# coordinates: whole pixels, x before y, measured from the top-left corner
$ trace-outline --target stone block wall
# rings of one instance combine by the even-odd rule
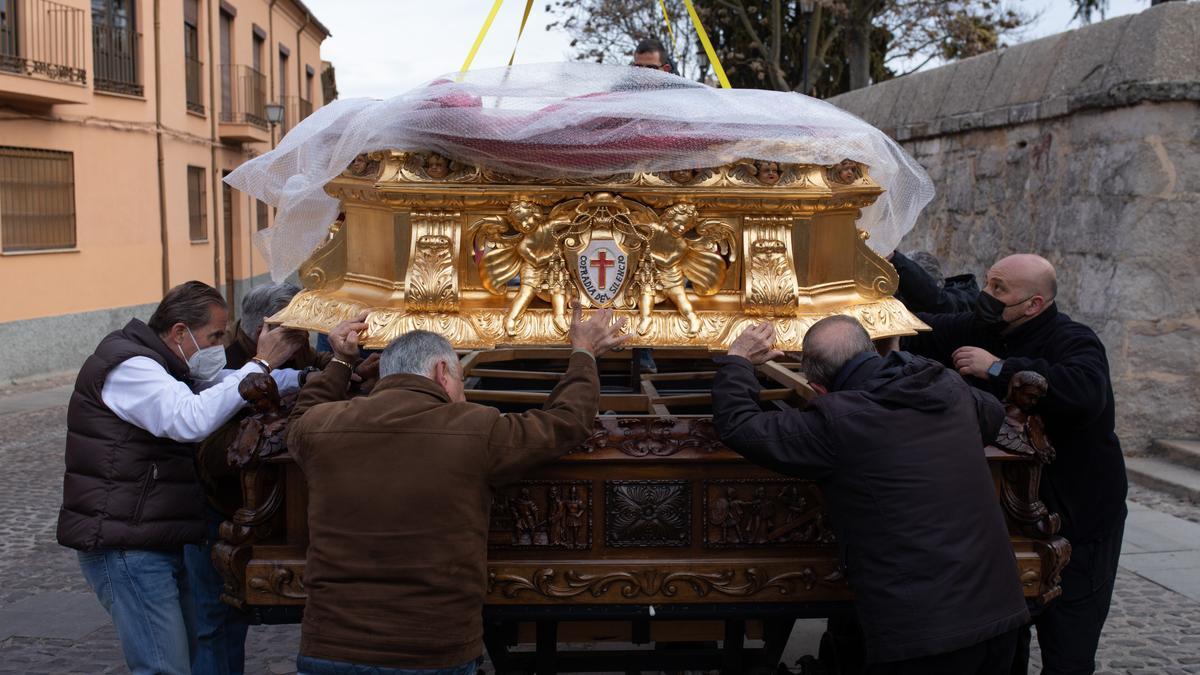
[[[894,135],[928,169],[938,194],[901,245],[901,251],[929,250],[939,257],[947,274],[970,272],[982,279],[991,263],[1006,254],[1029,251],[1046,256],[1059,269],[1059,309],[1096,330],[1107,347],[1117,401],[1118,427],[1126,452],[1141,452],[1153,438],[1200,437],[1200,3],[1168,3],[1144,11],[846,94],[830,100]]]

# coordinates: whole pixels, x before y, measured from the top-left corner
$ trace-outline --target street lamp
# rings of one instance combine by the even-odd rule
[[[808,45],[808,37],[812,15],[815,9],[815,0],[800,0],[799,4],[801,12],[804,18],[804,24],[801,41],[802,89],[801,93],[805,95],[809,95],[809,78]]]
[[[274,148],[276,143],[274,133],[274,128],[282,122],[284,118],[285,110],[284,106],[278,103],[268,103],[265,107],[265,113],[270,127],[271,147]]]
[[[265,108],[266,116],[269,123],[273,126],[279,124],[283,121],[285,111],[284,106],[278,103],[268,103]]]

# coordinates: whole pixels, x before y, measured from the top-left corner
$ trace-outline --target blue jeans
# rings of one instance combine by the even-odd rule
[[[196,615],[197,648],[191,670],[192,675],[243,675],[245,659],[245,645],[249,624],[247,614],[222,602],[219,597],[223,589],[223,580],[212,562],[212,542],[218,538],[219,526],[224,517],[210,506],[206,514],[208,531],[206,541],[201,544],[184,546],[184,561]]]
[[[194,613],[181,553],[143,550],[104,549],[77,553],[85,579],[113,621],[118,633],[126,663],[133,675],[190,675],[191,654],[195,651]]]
[[[297,660],[298,675],[475,675],[477,668],[477,660],[472,660],[465,664],[455,667],[436,669],[401,669],[378,666],[366,665],[317,658],[300,655]]]

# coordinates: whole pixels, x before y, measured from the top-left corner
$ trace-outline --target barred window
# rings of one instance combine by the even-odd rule
[[[0,242],[3,252],[16,252],[75,248],[76,243],[76,220],[72,153],[67,152],[0,146]]]
[[[188,197],[189,219],[189,231],[191,242],[202,242],[208,240],[207,206],[206,189],[206,170],[202,167],[188,166]]]
[[[268,205],[264,202],[260,200],[256,200],[257,222],[257,229],[260,230],[266,229],[269,225]]]

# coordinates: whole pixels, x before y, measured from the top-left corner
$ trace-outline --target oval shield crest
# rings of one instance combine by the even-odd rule
[[[606,307],[610,305],[619,297],[628,275],[629,263],[628,254],[618,246],[614,239],[592,238],[587,245],[577,255],[574,266],[581,290],[587,295],[595,306]]]

